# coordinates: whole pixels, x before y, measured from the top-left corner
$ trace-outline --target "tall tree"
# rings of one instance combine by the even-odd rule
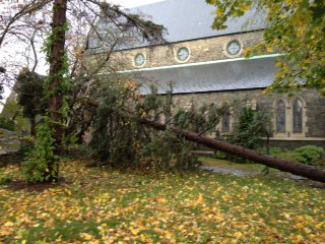
[[[48,109],[51,120],[52,120],[55,133],[54,137],[56,144],[56,153],[60,153],[61,149],[61,142],[63,134],[62,121],[62,109],[64,92],[64,82],[65,76],[68,71],[68,65],[66,59],[65,46],[67,26],[67,19],[66,15],[67,9],[67,0],[55,0],[53,4],[53,13],[52,32],[49,38],[49,42],[48,59],[50,66],[48,86],[50,94]]]
[[[123,34],[132,32],[137,36],[151,42],[163,41],[162,35],[163,27],[146,20],[139,16],[120,9],[118,6],[111,5],[102,0],[82,0],[78,1],[58,0],[49,0],[45,1],[35,0],[28,0],[17,13],[10,17],[6,23],[0,23],[0,47],[3,51],[5,37],[21,38],[22,36],[30,40],[33,47],[33,54],[37,59],[35,42],[35,31],[30,31],[29,21],[33,23],[32,27],[37,29],[39,24],[47,25],[50,20],[50,30],[42,31],[43,36],[48,35],[45,47],[49,70],[45,90],[48,100],[47,112],[50,118],[44,120],[44,124],[37,135],[36,145],[35,150],[30,159],[27,172],[36,172],[37,177],[31,180],[46,181],[57,181],[59,171],[56,156],[63,152],[62,140],[68,126],[68,121],[73,121],[68,116],[75,106],[76,99],[87,82],[109,61],[110,55],[119,41],[125,41],[120,38]],[[95,34],[107,50],[106,57],[96,70],[88,71],[82,64],[81,59],[85,46],[85,38],[90,29]],[[104,26],[120,33],[106,39],[106,30],[100,30],[96,29]],[[104,21],[104,25],[97,26],[96,21]],[[38,62],[35,61],[32,70],[35,71]],[[78,90],[72,93],[72,85]],[[40,169],[38,162],[44,163]],[[77,71],[83,69],[82,75]],[[73,80],[80,83],[71,84]],[[117,41],[111,38],[117,36]],[[48,9],[52,5],[52,12]],[[50,137],[47,133],[54,133]],[[44,154],[47,150],[52,151]],[[42,17],[45,12],[45,18]]]
[[[217,7],[216,17],[212,27],[216,29],[222,29],[227,27],[227,21],[231,18],[236,18],[244,15],[249,11],[257,11],[257,17],[261,14],[266,16],[266,28],[264,32],[264,42],[259,45],[252,50],[251,54],[270,52],[275,52],[284,54],[278,61],[279,70],[274,85],[270,88],[271,90],[284,91],[302,87],[315,88],[323,95],[325,95],[325,10],[325,1],[311,0],[210,0],[206,0],[206,2]]]

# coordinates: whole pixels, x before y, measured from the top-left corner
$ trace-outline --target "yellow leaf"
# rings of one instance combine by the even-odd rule
[[[88,241],[92,240],[93,238],[93,236],[87,233],[81,233],[80,236],[83,240]]]
[[[204,198],[202,194],[200,194],[196,202],[198,204],[203,204],[204,202]]]
[[[222,17],[224,15],[224,11],[220,9],[219,8],[216,12],[217,17]]]
[[[242,237],[242,233],[240,232],[235,232],[234,235],[235,238],[240,239]]]
[[[291,219],[289,214],[288,213],[284,213],[283,215],[286,219],[290,220]]]
[[[140,231],[138,229],[130,228],[131,233],[134,235],[138,235]]]
[[[13,227],[14,225],[14,223],[10,221],[7,222],[3,225],[6,227]]]
[[[168,201],[164,198],[157,198],[157,202],[160,203],[165,203]]]

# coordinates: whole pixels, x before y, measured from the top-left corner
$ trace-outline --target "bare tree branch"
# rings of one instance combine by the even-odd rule
[[[5,26],[3,30],[0,35],[0,49],[6,36],[10,30],[13,24],[20,19],[25,16],[29,14],[31,14],[39,10],[52,1],[53,0],[35,0],[29,3],[28,3],[22,7],[20,11],[19,11],[12,17],[11,17],[9,21]]]

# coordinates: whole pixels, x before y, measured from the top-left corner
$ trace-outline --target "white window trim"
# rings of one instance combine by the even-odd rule
[[[133,66],[137,68],[141,68],[145,66],[147,62],[147,57],[145,53],[143,52],[140,52],[136,53],[133,57]],[[144,59],[144,63],[142,65],[138,65],[136,62],[136,57],[139,55],[143,55]]]
[[[304,138],[306,133],[307,133],[308,129],[306,125],[307,125],[307,120],[306,111],[307,109],[305,100],[300,96],[295,96],[289,99],[291,107],[290,116],[290,123],[291,133],[292,137],[297,138]],[[302,113],[302,132],[297,133],[293,132],[293,104],[297,99],[301,101],[302,103],[303,110]]]
[[[288,133],[289,133],[288,128],[288,120],[287,122],[288,116],[288,104],[287,99],[283,98],[280,98],[275,100],[273,105],[274,115],[274,119],[273,123],[274,133],[278,136],[283,137],[287,137]],[[284,102],[285,106],[285,131],[283,132],[278,132],[277,129],[277,114],[278,104],[280,101]]]
[[[175,60],[179,63],[184,63],[188,62],[191,57],[191,49],[187,46],[182,46],[180,47],[176,47],[174,50],[174,54]],[[187,58],[184,60],[180,60],[178,57],[178,52],[182,49],[184,48],[188,50],[188,54],[189,54]]]
[[[281,97],[274,100],[273,105],[273,123],[274,132],[273,139],[278,139],[297,140],[307,138],[306,133],[308,132],[307,121],[307,117],[306,110],[307,112],[306,104],[305,100],[300,96],[294,96],[289,98],[287,97]],[[302,133],[293,133],[293,102],[297,99],[299,99],[303,104],[303,115]],[[286,128],[285,133],[280,133],[276,131],[276,128],[277,104],[279,100],[281,100],[285,103],[286,107]]]
[[[244,48],[244,46],[241,40],[237,39],[231,39],[225,43],[223,47],[223,52],[226,57],[231,58],[236,58],[242,55]],[[235,55],[231,55],[228,51],[228,45],[232,42],[234,41],[237,41],[240,45],[240,51],[236,54]]]

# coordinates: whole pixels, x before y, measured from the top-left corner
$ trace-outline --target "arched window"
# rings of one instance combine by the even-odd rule
[[[295,99],[293,102],[293,133],[302,133],[303,131],[303,102],[299,99]]]
[[[279,100],[277,103],[276,108],[276,132],[279,133],[285,133],[286,131],[286,106],[284,101],[283,100]]]
[[[229,108],[227,108],[224,113],[222,119],[222,132],[230,132],[230,113]]]

